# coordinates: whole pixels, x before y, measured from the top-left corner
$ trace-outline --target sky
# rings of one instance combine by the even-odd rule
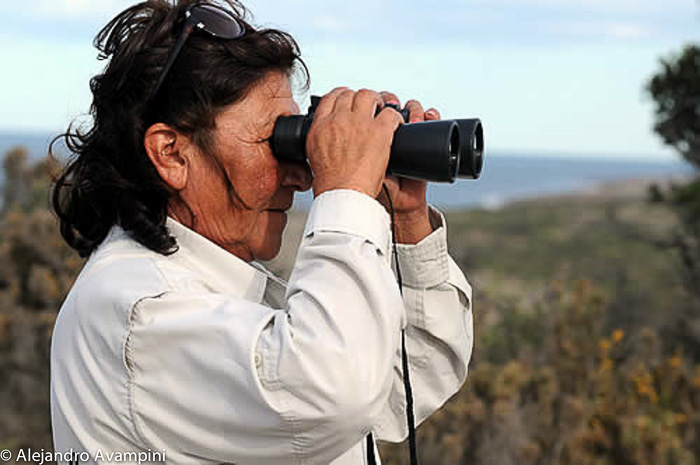
[[[610,157],[614,158],[670,160],[677,156],[653,134],[653,103],[644,91],[647,80],[660,68],[660,58],[673,56],[687,43],[700,43],[700,2],[693,0],[441,0],[437,1],[393,0],[246,0],[256,24],[285,29],[297,39],[311,74],[311,94],[322,95],[338,85],[393,91],[403,100],[414,98],[441,111],[443,118],[479,117],[484,125],[487,151],[527,155]],[[4,1],[0,2],[0,55],[3,64],[0,76],[0,132],[59,133],[72,121],[89,122],[87,114],[90,104],[89,79],[104,67],[91,43],[95,35],[115,14],[135,2],[127,0],[26,0],[22,2]],[[298,95],[303,109],[308,102],[308,95]]]

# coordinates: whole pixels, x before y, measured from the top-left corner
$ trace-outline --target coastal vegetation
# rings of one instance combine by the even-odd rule
[[[622,189],[611,187],[596,194],[574,195],[512,203],[497,211],[475,210],[447,213],[450,251],[473,283],[476,342],[468,383],[445,407],[418,430],[421,463],[440,464],[474,463],[689,464],[700,451],[700,366],[697,334],[697,302],[685,287],[680,253],[663,242],[682,224],[667,203],[649,203],[645,188]],[[5,155],[4,203],[0,215],[0,380],[0,448],[51,448],[48,394],[50,333],[60,304],[83,262],[61,242],[55,219],[48,209],[50,161],[31,163],[26,151],[17,148]],[[403,446],[382,445],[384,464],[407,463]],[[289,225],[293,237],[304,217],[300,212]]]
[[[18,147],[5,154],[3,162],[5,177],[2,193],[3,204],[0,210],[0,449],[16,450],[27,447],[52,449],[49,410],[49,353],[51,333],[58,309],[81,265],[81,261],[63,242],[58,231],[57,222],[48,209],[48,197],[52,164],[47,158],[32,164],[27,150]]]

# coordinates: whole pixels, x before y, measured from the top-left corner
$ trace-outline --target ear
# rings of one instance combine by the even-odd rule
[[[156,123],[148,128],[144,137],[144,144],[146,152],[152,163],[165,183],[175,190],[181,190],[187,185],[188,171],[188,166],[186,154],[186,150],[189,143],[188,139],[170,126],[163,123]]]

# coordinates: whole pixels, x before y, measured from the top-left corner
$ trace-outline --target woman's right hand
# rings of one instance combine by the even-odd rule
[[[381,189],[387,166],[394,133],[403,120],[400,114],[391,108],[385,108],[375,117],[377,108],[385,106],[379,93],[364,89],[356,92],[342,87],[335,89],[323,97],[314,115],[314,120],[307,137],[306,150],[313,174],[313,189],[315,197],[328,190],[341,189],[352,189],[376,198]]]

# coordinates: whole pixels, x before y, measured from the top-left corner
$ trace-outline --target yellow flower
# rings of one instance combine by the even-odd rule
[[[599,343],[599,346],[600,350],[605,352],[609,350],[611,346],[610,342],[606,339],[602,339]]]
[[[612,335],[612,339],[614,343],[618,343],[624,338],[625,334],[623,330],[619,329],[618,329],[614,331]]]

